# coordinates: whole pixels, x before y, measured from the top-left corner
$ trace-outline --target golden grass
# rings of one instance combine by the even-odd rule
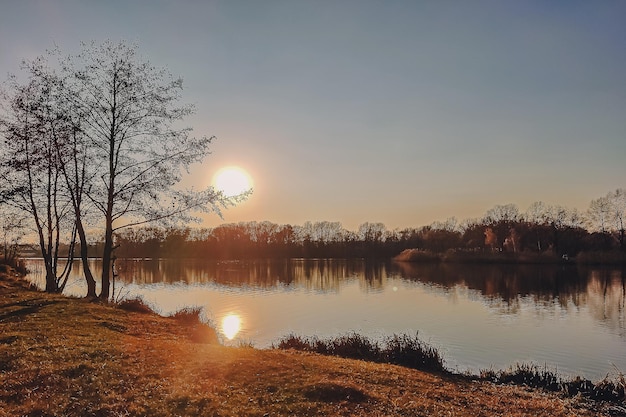
[[[84,300],[46,294],[29,289],[22,280],[6,277],[0,278],[0,416],[362,416],[591,416],[600,414],[583,401],[514,386],[500,386],[448,376],[442,376],[395,366],[288,351],[225,347],[197,337],[198,326],[147,313],[132,312]]]

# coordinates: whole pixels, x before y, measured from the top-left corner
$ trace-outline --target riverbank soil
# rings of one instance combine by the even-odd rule
[[[602,406],[577,398],[569,398],[523,387],[495,385],[451,376],[431,374],[395,366],[288,351],[225,347],[214,343],[199,343],[198,328],[156,314],[131,312],[86,300],[47,294],[34,290],[19,277],[5,275],[0,278],[0,416],[357,416],[602,416]]]

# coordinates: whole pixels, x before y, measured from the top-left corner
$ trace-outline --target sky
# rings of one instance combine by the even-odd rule
[[[249,200],[224,212],[224,217],[205,217],[204,226],[243,221],[266,221],[295,225],[310,221],[338,221],[353,231],[363,222],[383,222],[389,229],[422,226],[454,216],[460,220],[479,217],[494,205],[514,203],[524,212],[535,200],[585,210],[590,201],[626,184],[626,1],[506,1],[376,1],[360,0],[174,1],[144,0],[124,1],[0,0],[0,81],[19,71],[19,61],[35,57],[56,46],[68,54],[78,52],[81,42],[120,40],[137,43],[141,54],[152,63],[184,79],[184,100],[196,104],[197,113],[186,120],[197,135],[216,136],[211,155],[184,180],[184,185],[208,186],[218,169],[232,164],[244,168],[253,179],[254,192]]]

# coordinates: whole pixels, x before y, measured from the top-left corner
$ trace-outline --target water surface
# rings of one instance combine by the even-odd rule
[[[626,372],[626,325],[625,314],[626,272],[620,269],[580,268],[570,266],[432,265],[354,260],[314,260],[209,262],[198,260],[118,260],[117,297],[141,297],[163,315],[167,315],[187,306],[203,307],[207,319],[219,329],[225,317],[235,315],[241,326],[231,342],[223,335],[224,343],[250,343],[259,348],[268,347],[286,334],[329,337],[355,332],[381,340],[395,333],[416,334],[442,351],[447,368],[455,370],[503,369],[520,362],[534,363],[567,376],[579,375],[596,380],[618,371]],[[66,292],[81,296],[87,294],[77,261]],[[41,260],[30,260],[31,279],[41,284],[43,280]],[[92,266],[98,275],[101,263],[93,259]],[[222,329],[230,335],[234,329]]]

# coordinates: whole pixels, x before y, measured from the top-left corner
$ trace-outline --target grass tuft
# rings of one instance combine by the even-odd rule
[[[156,312],[141,298],[137,297],[137,298],[123,300],[115,304],[117,307],[123,310],[131,312],[135,312],[145,314],[156,314]]]
[[[346,358],[366,360],[376,362],[383,362],[383,355],[380,347],[378,343],[372,341],[367,338],[356,333],[351,333],[353,334],[346,335],[327,341],[327,349],[332,355]]]
[[[186,307],[182,309],[175,312],[171,317],[181,324],[188,325],[196,325],[201,323],[202,307]]]
[[[592,381],[579,377],[569,380],[565,380],[553,372],[547,369],[547,365],[540,369],[537,365],[529,364],[519,364],[504,371],[482,370],[478,378],[499,384],[510,384],[527,386],[533,388],[538,388],[554,392],[561,392],[571,397],[581,395],[596,401],[602,401],[616,403],[623,403],[626,399],[626,395],[625,391],[626,387],[623,374],[619,373],[618,377],[614,381],[608,377],[594,384]]]
[[[214,326],[203,322],[201,318],[203,311],[202,307],[196,307],[187,307],[177,311],[171,316],[177,323],[189,329],[189,339],[196,343],[213,344],[219,344],[219,338]]]
[[[436,349],[419,340],[418,336],[395,335],[387,339],[382,345],[356,333],[352,333],[334,339],[322,340],[315,338],[307,338],[292,334],[280,340],[278,344],[272,347],[279,349],[291,349],[347,358],[364,360],[373,362],[394,364],[409,368],[437,372],[446,372],[442,357]]]
[[[444,362],[442,357],[438,350],[419,339],[417,333],[414,337],[405,334],[403,335],[395,335],[386,340],[386,345],[383,352],[385,356],[384,362],[404,366],[410,368],[437,372],[441,372],[445,371]]]

